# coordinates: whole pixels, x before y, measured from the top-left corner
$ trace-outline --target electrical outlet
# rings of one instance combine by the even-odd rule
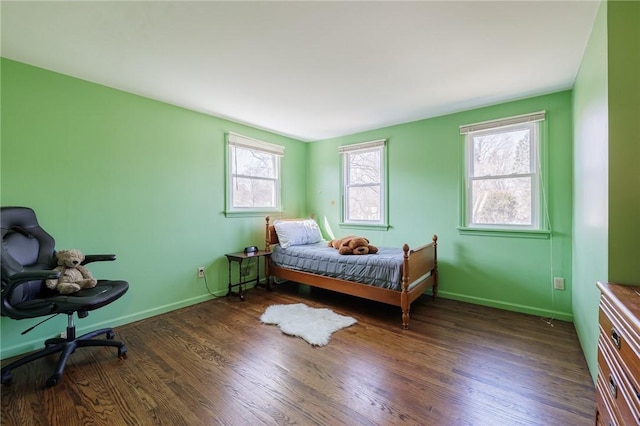
[[[564,290],[565,288],[564,278],[558,277],[554,277],[553,279],[553,283],[554,289],[559,290]]]
[[[204,276],[204,267],[198,267],[197,272],[198,279],[199,278],[203,278]]]

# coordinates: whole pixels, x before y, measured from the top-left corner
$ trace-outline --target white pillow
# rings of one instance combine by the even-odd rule
[[[286,249],[290,246],[302,245],[318,243],[322,240],[321,232],[315,220],[311,219],[305,219],[307,220],[294,221],[278,220],[273,223],[277,234],[279,243],[281,247]]]

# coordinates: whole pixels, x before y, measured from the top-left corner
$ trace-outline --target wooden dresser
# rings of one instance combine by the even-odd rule
[[[597,405],[596,418],[596,425],[640,425],[640,287],[600,283],[597,284],[601,292],[599,312],[599,322],[600,332],[598,344],[598,372],[596,390]]]

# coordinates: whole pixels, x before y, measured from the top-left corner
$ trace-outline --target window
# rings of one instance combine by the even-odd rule
[[[352,145],[341,146],[339,150],[343,157],[343,224],[379,226],[386,226],[387,219],[386,204],[386,178],[385,139]]]
[[[541,195],[540,132],[540,123],[544,118],[545,112],[532,114],[470,125],[461,127],[461,134],[465,135],[466,157],[465,174],[464,227],[471,228],[517,230],[539,230],[543,228]]]
[[[281,210],[281,197],[280,160],[284,153],[284,147],[260,141],[232,133],[228,133],[227,194],[227,215],[247,213],[259,213]]]

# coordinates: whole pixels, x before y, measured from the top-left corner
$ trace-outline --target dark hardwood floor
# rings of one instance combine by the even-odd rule
[[[402,331],[399,308],[292,284],[279,285],[272,293],[262,289],[250,289],[244,302],[235,298],[221,298],[117,328],[115,338],[124,340],[128,348],[128,359],[118,360],[114,349],[84,347],[73,354],[60,384],[49,389],[43,386],[57,358],[43,359],[15,370],[11,386],[2,386],[2,425],[274,425],[278,424],[325,425],[590,425],[594,424],[595,391],[572,324],[556,321],[550,326],[542,318],[425,296],[412,305],[410,330]],[[300,302],[316,307],[328,307],[357,319],[359,323],[335,333],[326,347],[313,347],[300,338],[286,336],[275,326],[260,324],[259,317],[268,305]]]

